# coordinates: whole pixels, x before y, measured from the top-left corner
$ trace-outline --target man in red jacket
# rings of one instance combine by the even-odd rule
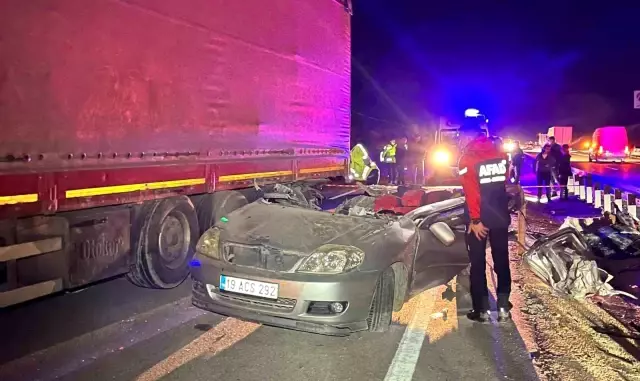
[[[509,299],[511,288],[511,277],[509,265],[508,240],[508,230],[511,221],[505,184],[508,177],[508,165],[507,158],[480,129],[473,126],[465,126],[461,131],[460,145],[464,150],[459,162],[459,171],[466,200],[466,205],[469,221],[467,244],[471,264],[470,277],[473,310],[466,315],[469,319],[480,322],[485,322],[489,320],[488,290],[486,276],[486,249],[487,237],[489,237],[495,272],[498,278],[497,293],[498,321],[508,321],[511,317],[510,313],[511,305]]]

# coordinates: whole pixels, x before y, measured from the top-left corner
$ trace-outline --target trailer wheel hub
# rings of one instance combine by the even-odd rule
[[[190,230],[188,222],[185,216],[181,213],[171,213],[164,219],[160,230],[159,241],[160,255],[165,262],[167,267],[174,269],[181,265],[188,253],[190,242]]]

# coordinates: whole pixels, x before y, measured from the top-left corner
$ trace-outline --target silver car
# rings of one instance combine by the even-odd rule
[[[193,304],[200,308],[226,315],[292,329],[332,335],[346,335],[355,331],[367,330],[379,332],[387,331],[393,310],[399,310],[412,294],[447,282],[469,264],[466,249],[463,198],[456,198],[421,207],[403,216],[352,216],[272,203],[260,200],[234,211],[203,234],[197,245],[197,252],[192,262]]]

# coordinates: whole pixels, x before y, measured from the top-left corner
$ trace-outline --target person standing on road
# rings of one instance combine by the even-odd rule
[[[489,320],[489,297],[486,275],[486,252],[487,238],[489,238],[494,265],[498,280],[497,291],[498,321],[508,321],[511,317],[510,311],[512,306],[509,300],[511,289],[511,276],[509,264],[508,239],[508,229],[511,223],[506,186],[508,166],[506,154],[497,148],[492,140],[484,135],[480,128],[472,126],[461,129],[460,144],[464,149],[459,161],[459,172],[466,201],[466,211],[469,222],[466,238],[468,252],[471,264],[470,275],[471,296],[473,309],[466,316],[471,320],[484,323]]]
[[[385,145],[380,153],[380,162],[385,164],[386,168],[387,167],[389,179],[389,184],[393,185],[396,183],[398,171],[397,170],[396,156],[397,148],[396,139],[391,139],[389,144]]]
[[[524,153],[520,145],[520,141],[514,141],[514,148],[512,152],[511,161],[512,174],[513,184],[519,184],[520,182],[521,170],[522,164],[524,160]]]
[[[560,197],[562,199],[568,200],[568,180],[571,175],[572,177],[570,146],[567,144],[562,145],[562,150],[563,154],[560,159],[558,166],[558,170],[559,180],[561,188],[561,192]]]
[[[551,144],[545,144],[541,153],[537,155],[534,168],[534,171],[536,175],[537,183],[537,201],[540,202],[543,188],[546,190],[547,201],[551,203],[551,183],[553,174],[557,165],[554,157],[551,152]]]
[[[405,175],[407,168],[409,156],[408,137],[404,137],[400,139],[400,143],[397,148],[396,154],[397,176],[397,185],[405,185]]]
[[[423,141],[421,135],[416,135],[415,139],[409,146],[409,162],[410,160],[409,169],[410,179],[413,184],[423,185],[425,176],[424,171],[424,165],[426,148]]]
[[[550,136],[548,139],[551,149],[551,154],[555,161],[555,166],[551,173],[552,179],[554,183],[560,187],[560,183],[558,175],[558,166],[560,162],[563,155],[562,151],[562,147],[557,143],[554,136]],[[554,195],[556,194],[555,189],[552,194]]]

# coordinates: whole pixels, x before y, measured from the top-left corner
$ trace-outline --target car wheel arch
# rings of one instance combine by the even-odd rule
[[[401,262],[396,262],[390,266],[394,273],[394,294],[393,311],[400,311],[406,300],[408,293],[409,275],[408,270],[405,264]]]

